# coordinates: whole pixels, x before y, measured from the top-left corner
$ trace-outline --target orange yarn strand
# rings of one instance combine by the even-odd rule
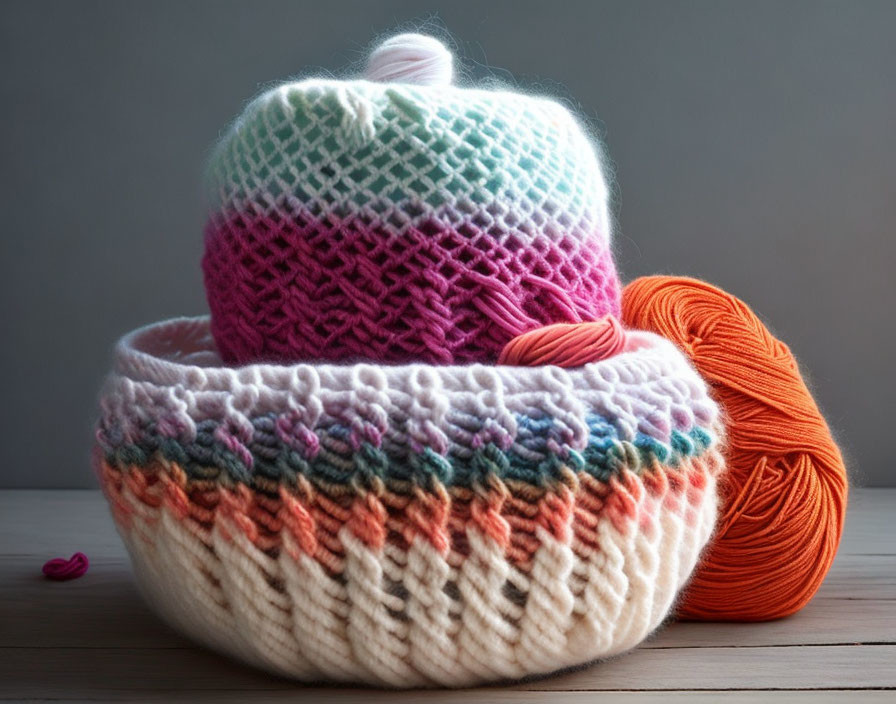
[[[813,597],[833,561],[841,536],[847,496],[847,478],[842,456],[786,345],[776,339],[742,301],[706,283],[692,279],[656,276],[641,278],[628,285],[623,295],[623,321],[627,327],[649,330],[665,336],[685,351],[710,385],[727,418],[727,470],[722,486],[724,502],[716,533],[680,603],[677,615],[687,619],[761,621],[787,616],[801,609]]]
[[[563,367],[576,367],[613,356],[621,351],[625,344],[625,333],[617,319],[610,315],[598,321],[581,323],[559,323],[546,326],[521,334],[507,343],[499,356],[498,363],[519,366],[531,366],[551,364]]]

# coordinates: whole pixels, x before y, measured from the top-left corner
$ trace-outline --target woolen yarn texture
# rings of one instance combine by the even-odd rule
[[[397,687],[464,686],[549,673],[632,649],[664,622],[715,530],[725,434],[718,406],[690,360],[668,339],[619,325],[620,289],[612,254],[607,185],[598,150],[569,111],[554,100],[455,84],[451,53],[432,38],[401,34],[375,48],[362,77],[308,79],[275,87],[254,100],[223,136],[210,158],[207,180],[211,203],[202,264],[212,316],[161,321],[123,336],[101,396],[94,461],[143,593],[156,611],[186,636],[258,667],[299,680],[365,683]]]
[[[141,586],[154,608],[178,630],[213,648],[274,672],[307,681],[324,679],[395,686],[461,686],[551,672],[634,648],[663,621],[715,527],[722,430],[718,413],[701,378],[670,342],[649,333],[630,333],[625,351],[606,360],[567,370],[552,366],[314,364],[224,366],[212,341],[207,317],[158,323],[125,336],[116,348],[115,367],[103,392],[96,453],[100,477]]]
[[[620,286],[612,256],[608,190],[597,149],[568,110],[553,100],[511,92],[455,86],[444,82],[451,74],[432,70],[414,78],[430,84],[390,82],[394,72],[407,72],[405,62],[391,60],[395,46],[367,70],[380,79],[311,79],[283,84],[257,97],[222,137],[209,162],[207,181],[211,212],[206,228],[203,267],[216,344],[226,362],[307,360],[452,363],[493,362],[512,337],[549,323],[590,321],[620,311]],[[446,62],[441,52],[433,60]]]

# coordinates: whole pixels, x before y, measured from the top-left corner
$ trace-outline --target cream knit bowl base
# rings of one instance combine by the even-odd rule
[[[717,510],[717,478],[722,470],[720,417],[703,381],[672,344],[650,333],[630,332],[626,349],[614,357],[573,369],[553,367],[301,364],[224,367],[214,348],[207,318],[170,320],[135,331],[117,343],[114,366],[103,391],[96,449],[97,470],[141,589],[154,609],[170,624],[198,642],[272,672],[305,681],[329,680],[400,687],[461,686],[547,673],[623,652],[638,644],[664,620],[712,534]]]

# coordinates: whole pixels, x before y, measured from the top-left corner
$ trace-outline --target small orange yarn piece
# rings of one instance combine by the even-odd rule
[[[848,487],[844,461],[788,347],[774,337],[745,303],[712,285],[689,278],[655,276],[638,279],[627,286],[623,295],[623,323],[628,327],[653,331],[671,340],[689,355],[725,412],[727,433],[727,469],[722,482],[723,506],[715,534],[678,607],[678,617],[694,620],[765,621],[793,614],[810,601],[826,575],[839,545],[844,519]]]
[[[554,365],[565,367],[575,367],[614,356],[624,348],[626,340],[625,332],[617,319],[611,314],[597,321],[578,323],[558,323],[535,329],[517,336],[507,343],[499,356],[498,364],[521,366]]]

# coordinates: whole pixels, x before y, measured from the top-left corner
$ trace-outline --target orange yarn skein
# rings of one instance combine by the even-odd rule
[[[690,357],[725,411],[727,431],[727,471],[722,481],[723,506],[716,533],[679,605],[678,615],[687,619],[761,621],[787,616],[801,609],[813,597],[833,561],[842,531],[848,487],[843,458],[786,345],[775,338],[742,301],[706,283],[688,278],[655,276],[638,279],[627,286],[623,295],[623,320],[626,326],[656,332],[675,342]]]
[[[694,279],[656,276],[641,278],[628,285],[623,294],[623,319],[627,327],[655,332],[673,341],[689,356],[724,410],[727,431],[726,472],[722,480],[723,506],[715,534],[682,598],[677,616],[694,620],[765,621],[790,615],[805,606],[819,588],[835,556],[843,526],[848,486],[843,459],[787,345],[774,338],[744,302],[709,284]],[[551,325],[517,336],[506,345],[499,359],[500,364],[577,366],[609,357],[636,343],[611,316],[596,322]]]

